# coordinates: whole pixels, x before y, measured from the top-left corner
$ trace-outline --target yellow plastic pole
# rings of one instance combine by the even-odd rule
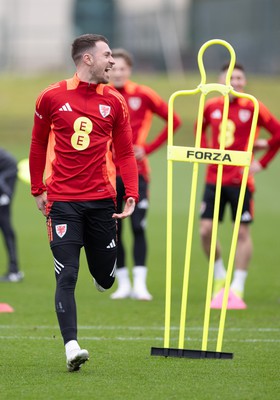
[[[223,168],[223,164],[219,164],[218,167],[216,187],[212,232],[210,252],[208,275],[206,298],[204,318],[202,344],[202,350],[206,351],[207,349],[210,315],[211,299],[213,282],[214,268],[216,249],[219,215],[219,214],[222,180]],[[200,87],[202,92],[217,90],[217,86],[213,85],[205,87],[204,80],[206,81],[206,76],[203,61],[203,56],[206,49],[211,45],[220,44],[227,48],[230,54],[230,61],[229,68],[227,72],[225,85],[222,85],[218,88],[224,92],[224,104],[220,140],[220,150],[225,149],[225,143],[229,105],[229,97],[228,93],[231,89],[230,84],[230,79],[236,59],[234,50],[230,44],[224,41],[216,39],[206,42],[201,48],[198,54],[198,64],[202,79]],[[202,114],[205,110],[201,110]]]
[[[190,268],[191,256],[192,245],[193,231],[195,212],[196,197],[197,191],[198,172],[199,166],[198,162],[194,162],[193,168],[191,189],[189,211],[187,234],[186,250],[185,255],[184,271],[183,284],[181,306],[180,326],[179,331],[179,341],[178,345],[179,349],[184,349],[185,333],[185,329],[187,309],[187,304],[189,281]],[[203,114],[205,99],[205,95],[201,95],[199,105],[197,128],[196,142],[195,143],[196,147],[200,144],[201,138],[202,127],[203,119]]]
[[[243,205],[245,194],[249,171],[249,165],[244,167],[244,168],[239,197],[238,204],[234,226],[232,240],[230,249],[228,265],[223,300],[220,318],[218,333],[216,352],[220,352],[221,351],[224,332],[226,312],[228,300],[230,285],[234,263],[235,255],[242,212]],[[248,145],[247,151],[252,153],[257,123],[259,111],[259,104],[255,97],[250,95],[233,91],[234,95],[242,98],[246,98],[252,101],[254,105],[254,110]]]
[[[166,244],[166,291],[165,314],[164,348],[168,348],[170,344],[170,331],[171,309],[172,287],[172,244],[173,240],[172,236],[173,220],[172,216],[173,212],[173,160],[168,157],[167,166],[167,221]],[[173,125],[174,101],[176,97],[188,94],[194,94],[198,93],[198,89],[188,91],[178,91],[174,93],[170,96],[168,107],[168,149],[171,149],[173,146]]]

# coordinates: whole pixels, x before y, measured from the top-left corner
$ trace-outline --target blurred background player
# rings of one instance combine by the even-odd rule
[[[120,220],[118,224],[118,246],[117,269],[116,274],[118,285],[118,289],[111,296],[112,299],[121,299],[129,297],[140,300],[151,300],[152,296],[149,292],[146,285],[147,271],[147,266],[146,262],[147,254],[146,225],[146,215],[149,204],[148,194],[149,176],[150,171],[147,156],[156,150],[166,141],[167,137],[168,104],[161,97],[150,88],[146,86],[140,85],[130,80],[133,64],[133,60],[131,54],[123,49],[113,49],[112,52],[115,64],[110,73],[110,79],[111,83],[123,96],[127,103],[130,115],[130,119],[133,135],[133,141],[135,154],[137,161],[139,177],[139,201],[131,218],[131,224],[133,236],[133,257],[134,261],[133,274],[133,285],[131,285],[129,271],[127,267],[122,235],[122,225]],[[166,122],[164,127],[151,143],[146,143],[151,126],[153,115],[157,115]],[[123,184],[117,167],[117,207],[118,211],[122,208],[124,192]],[[180,125],[180,118],[174,113],[174,132]]]
[[[8,266],[7,273],[0,277],[0,282],[18,282],[22,280],[24,276],[23,272],[19,271],[16,243],[16,236],[12,225],[11,208],[11,203],[13,198],[17,176],[18,169],[17,168],[17,162],[12,155],[0,147],[0,227],[2,231],[5,244],[8,256]]]
[[[267,151],[260,160],[255,160],[252,164],[251,173],[249,177],[244,201],[236,251],[234,276],[231,285],[231,290],[238,300],[243,298],[249,263],[252,255],[253,246],[249,227],[254,215],[253,201],[254,183],[253,174],[265,168],[276,153],[276,148],[279,141],[280,129],[280,123],[261,102],[257,126],[256,138],[261,127],[267,130],[272,137],[266,143]],[[253,114],[253,103],[247,99],[239,98],[230,95],[230,101],[225,149],[230,150],[246,150]],[[204,252],[209,259],[213,221],[213,217],[217,170],[217,165],[209,165],[207,168],[205,189],[201,206],[200,235]],[[219,137],[223,111],[224,97],[209,99],[205,105],[201,147],[220,148]],[[242,175],[242,168],[234,166],[223,166],[223,173],[220,206],[219,221],[222,221],[226,204],[230,204],[232,220],[235,220]],[[222,257],[221,244],[217,241],[214,271],[213,298],[217,295],[224,286],[226,273]],[[243,66],[236,64],[231,76],[231,85],[236,92],[243,92],[246,82],[246,78]],[[229,65],[225,65],[222,69],[219,79],[220,83],[224,84]],[[210,128],[209,137],[206,131]]]

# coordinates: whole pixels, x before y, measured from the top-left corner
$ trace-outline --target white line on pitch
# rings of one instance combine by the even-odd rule
[[[119,336],[115,337],[79,337],[79,340],[102,341],[159,341],[163,341],[163,337],[124,337]],[[40,340],[44,341],[45,340],[49,341],[55,338],[46,336],[48,337],[42,336],[44,337],[14,335],[16,336],[0,336],[0,340]],[[252,338],[250,339],[225,339],[224,342],[231,342],[254,343],[258,342],[263,343],[280,343],[280,339],[258,339]],[[186,341],[200,341],[200,338],[186,338]],[[208,339],[212,342],[216,342],[216,339]],[[177,339],[171,339],[172,343]]]
[[[117,326],[106,326],[100,325],[94,326],[78,326],[78,330],[103,330],[107,331],[116,330],[128,330],[132,331],[137,330],[143,331],[152,330],[150,331],[156,330],[163,331],[165,328],[162,326],[127,326],[123,325]],[[0,329],[32,329],[36,330],[36,329],[40,330],[49,329],[58,329],[58,326],[30,325],[31,326],[17,325],[0,325]],[[233,332],[249,331],[254,332],[280,332],[280,328],[248,328],[234,327],[232,328],[226,328],[226,331]],[[185,331],[201,331],[204,327],[186,327]],[[179,330],[179,327],[171,326],[171,330]],[[218,331],[218,328],[211,328],[210,326],[209,331]]]

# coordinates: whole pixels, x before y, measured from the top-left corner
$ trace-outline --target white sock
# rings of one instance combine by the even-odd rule
[[[146,288],[147,266],[134,266],[133,271],[133,284],[134,288],[138,288],[143,289],[141,288]]]
[[[214,264],[214,278],[217,279],[225,279],[226,275],[226,270],[224,266],[224,264],[222,258],[220,258],[216,260]]]
[[[127,287],[127,288],[131,287],[130,279],[129,275],[129,271],[127,267],[116,268],[116,276],[119,288],[120,287]]]
[[[248,274],[248,271],[244,270],[236,269],[234,273],[234,277],[231,285],[231,289],[235,290],[242,293],[244,292],[245,284],[246,279]]]
[[[71,340],[69,341],[65,344],[65,348],[66,356],[71,352],[74,350],[80,350],[80,347],[77,341],[75,340]]]

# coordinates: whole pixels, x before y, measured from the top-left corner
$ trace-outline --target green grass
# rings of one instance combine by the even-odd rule
[[[154,297],[153,302],[139,302],[131,300],[113,301],[108,298],[113,289],[104,294],[98,293],[93,286],[83,254],[76,294],[78,308],[79,342],[90,351],[90,360],[80,373],[70,374],[66,372],[64,350],[54,311],[54,275],[52,258],[48,245],[44,219],[37,210],[27,185],[19,181],[13,206],[13,218],[18,236],[20,263],[26,277],[21,284],[0,284],[0,301],[14,306],[15,313],[0,314],[0,375],[1,399],[30,399],[101,398],[106,400],[135,399],[210,399],[267,400],[279,398],[279,378],[280,327],[279,312],[279,233],[280,211],[279,206],[280,190],[278,186],[280,161],[279,155],[267,170],[257,176],[256,209],[256,220],[252,227],[254,252],[246,288],[247,311],[228,311],[222,351],[234,352],[234,360],[199,360],[150,357],[150,347],[163,347],[165,286],[166,172],[165,149],[150,156],[152,175],[150,192],[151,202],[148,220],[149,258],[149,273],[148,286]],[[62,77],[54,76],[32,78],[0,77],[1,90],[0,113],[1,145],[14,153],[18,160],[28,155],[35,97],[46,85]],[[174,267],[172,291],[172,316],[171,347],[177,347],[185,239],[191,173],[190,165],[175,165],[174,222]],[[207,271],[207,264],[199,243],[196,219],[194,234],[185,348],[199,349],[201,345]],[[280,82],[271,78],[251,77],[248,91],[261,99],[275,114],[279,113],[276,87]],[[183,119],[183,125],[175,139],[178,144],[193,143],[192,128],[196,113],[197,101],[180,100],[175,108]],[[168,82],[164,76],[139,76],[137,80],[152,86],[167,99],[173,91],[184,88],[194,88],[198,83],[198,75],[190,75],[185,82]],[[215,350],[219,312],[211,311],[209,338],[209,350]],[[232,225],[227,219],[219,232],[226,256]],[[0,242],[0,273],[4,273],[6,260],[3,246]],[[151,135],[156,135],[162,124],[156,119]],[[203,168],[201,168],[198,195],[200,199],[203,184]],[[127,246],[131,244],[129,229],[125,226]]]

